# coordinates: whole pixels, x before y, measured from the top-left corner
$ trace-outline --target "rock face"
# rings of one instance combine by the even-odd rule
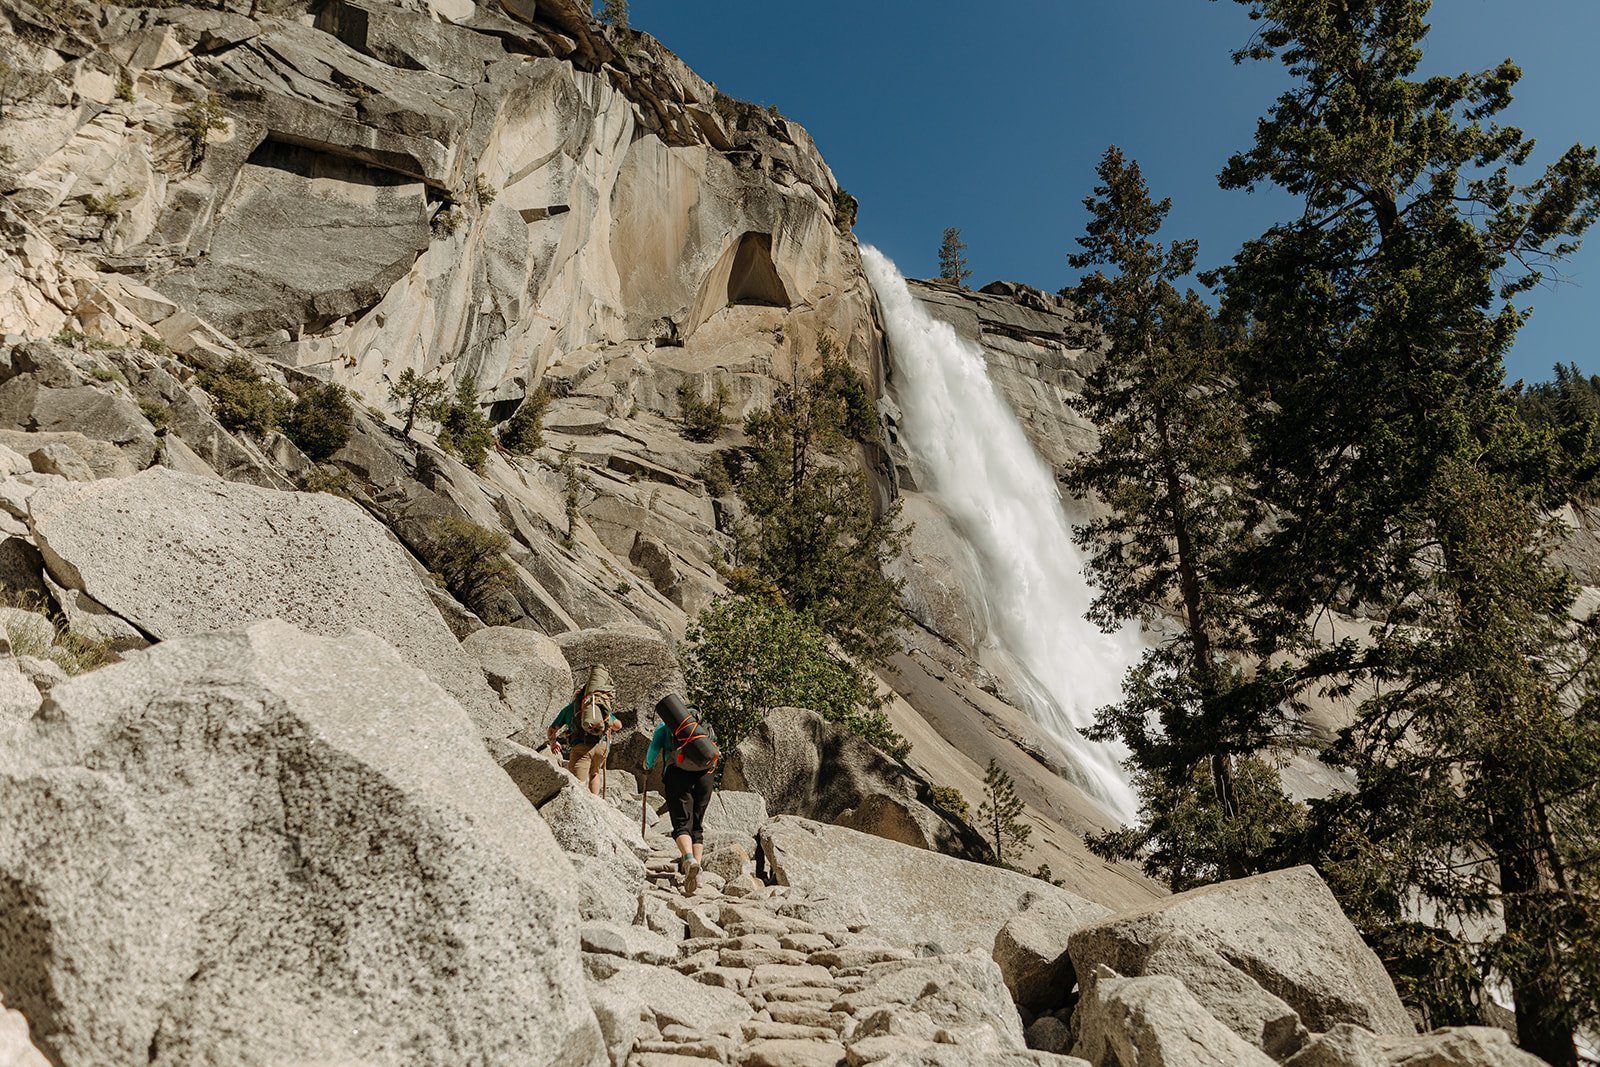
[[[51,707],[0,753],[0,996],[29,1017],[40,1045],[61,1065],[318,1062],[599,1064],[604,1058],[597,1026],[581,992],[572,875],[548,830],[483,752],[472,722],[447,694],[370,634],[320,639],[275,621],[234,633],[177,639],[53,690]]]
[[[1195,889],[1148,907],[1081,928],[1070,936],[1070,954],[1080,973],[1099,964],[1131,977],[1146,974],[1153,954],[1175,955],[1174,941],[1208,948],[1229,971],[1214,986],[1220,990],[1246,976],[1264,991],[1287,1004],[1309,1030],[1322,1032],[1340,1023],[1352,1023],[1380,1033],[1409,1034],[1415,1030],[1378,958],[1362,941],[1321,879],[1306,866]],[[1257,1032],[1248,1038],[1258,1046],[1265,1040]]]
[[[1038,879],[879,839],[853,830],[782,815],[769,821],[760,835],[766,859],[778,884],[804,888],[810,900],[800,917],[831,918],[861,925],[896,943],[935,945],[941,951],[977,950],[996,959],[1009,985],[1032,989],[1041,966],[1066,982],[1068,974],[1056,968],[1065,955],[1068,937],[1075,928],[1103,919],[1108,910]],[[1033,936],[1019,935],[1031,947],[1026,951],[1016,951],[1017,936],[997,943],[1002,928],[1017,917],[1036,911],[1046,920]],[[1062,987],[1058,998],[1064,1001],[1070,987]],[[1039,935],[1054,944],[1039,944]]]
[[[473,661],[465,655],[424,592],[404,553],[379,525],[347,501],[323,494],[292,494],[183,475],[157,468],[127,479],[97,481],[79,488],[41,492],[30,500],[31,526],[54,578],[63,586],[83,592],[154,640],[237,627],[259,619],[279,617],[320,635],[339,634],[355,626],[370,629],[395,647],[408,664],[420,668],[465,706],[486,736],[504,736],[514,727]]]
[[[976,843],[918,799],[916,785],[903,768],[873,746],[813,712],[795,708],[774,709],[735,749],[726,753],[725,785],[731,789],[761,794],[772,812],[843,825],[920,848],[963,854],[976,852]]]
[[[1179,980],[1164,976],[1125,978],[1102,966],[1089,980],[1074,1017],[1075,1042],[1072,1053],[1099,1067],[1126,1064],[1154,1067],[1269,1067],[1275,1062],[1210,1016]]]
[[[462,640],[462,646],[481,666],[491,686],[500,697],[520,729],[531,731],[531,736],[542,740],[545,728],[570,698],[575,688],[571,671],[559,647],[551,638],[533,631],[518,628],[499,626],[476,631]]]

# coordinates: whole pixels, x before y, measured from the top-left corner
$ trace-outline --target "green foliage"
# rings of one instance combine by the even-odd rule
[[[103,383],[119,383],[126,384],[126,380],[120,371],[110,368],[94,368],[90,373],[90,378]]]
[[[599,18],[602,23],[608,26],[623,29],[628,29],[628,0],[602,0]]]
[[[284,433],[316,464],[327,460],[347,444],[352,434],[353,412],[344,388],[332,382],[309,387],[295,400],[284,423]]]
[[[859,201],[842,187],[834,190],[833,201],[835,224],[839,232],[847,234],[852,232],[858,217],[859,207]]]
[[[1137,769],[1133,783],[1140,798],[1140,825],[1088,836],[1089,849],[1104,858],[1139,862],[1147,875],[1161,880],[1176,892],[1227,879],[1242,857],[1250,857],[1250,870],[1270,869],[1280,839],[1298,832],[1305,822],[1304,810],[1284,795],[1276,771],[1260,757],[1244,757],[1236,761],[1231,787],[1235,810],[1231,814],[1220,800],[1210,760],[1195,760],[1186,779],[1175,780],[1172,774]]]
[[[432,419],[448,394],[448,385],[436,377],[419,375],[412,369],[407,367],[390,387],[389,399],[397,414],[404,418],[403,434],[410,435],[418,417]]]
[[[167,429],[171,421],[171,409],[167,405],[151,399],[141,399],[138,404],[140,411],[150,423],[154,430],[159,433]]]
[[[879,515],[865,477],[857,468],[830,457],[866,428],[864,384],[825,342],[822,367],[813,377],[779,386],[771,409],[751,413],[744,426],[752,446],[736,487],[748,517],[736,535],[740,560],[773,584],[791,609],[841,644],[850,655],[873,664],[890,652],[901,583],[884,575],[883,564],[901,550],[906,534],[898,528],[898,503]]]
[[[431,229],[435,236],[448,236],[452,235],[467,221],[465,212],[456,204],[447,204],[436,211],[431,222]]]
[[[1180,627],[1158,642],[1125,678],[1122,702],[1100,710],[1095,736],[1123,742],[1142,802],[1142,825],[1103,838],[1105,851],[1145,861],[1146,870],[1177,888],[1260,870],[1275,820],[1293,812],[1259,760],[1248,788],[1238,780],[1236,760],[1264,747],[1284,730],[1282,670],[1261,668],[1249,679],[1227,659],[1272,648],[1256,641],[1274,616],[1224,584],[1232,559],[1246,539],[1250,518],[1243,480],[1246,453],[1242,409],[1210,311],[1193,290],[1181,296],[1173,283],[1193,269],[1197,248],[1194,241],[1156,242],[1171,201],[1154,202],[1137,164],[1112,145],[1097,168],[1100,183],[1084,202],[1092,218],[1071,266],[1113,268],[1085,275],[1071,295],[1101,328],[1111,349],[1072,405],[1099,430],[1097,448],[1070,463],[1062,479],[1079,496],[1098,496],[1111,512],[1074,530],[1098,592],[1089,616],[1108,632],[1131,620],[1148,626],[1174,606],[1181,608]],[[1195,776],[1204,773],[1212,784],[1196,792]],[[1203,812],[1179,805],[1190,798]]]
[[[134,83],[130,74],[125,71],[120,74],[116,83],[115,92],[117,99],[129,103],[134,102]]]
[[[189,166],[191,170],[202,160],[210,133],[228,129],[228,122],[220,99],[214,92],[186,107],[177,129],[187,138],[189,146]]]
[[[592,479],[588,473],[579,469],[576,459],[575,444],[570,444],[562,453],[557,469],[562,481],[566,526],[563,541],[569,548],[575,543],[577,522],[580,514],[579,510],[584,492],[592,486]]]
[[[204,370],[197,375],[198,384],[212,397],[215,417],[227,430],[242,432],[261,437],[277,428],[284,415],[284,406],[275,388],[260,376],[253,361],[244,356],[232,356],[227,359],[221,368]]]
[[[514,455],[529,455],[545,445],[542,421],[548,410],[550,399],[548,392],[541,388],[527,395],[510,418],[501,424],[497,432],[497,440],[502,448]]]
[[[492,425],[478,403],[475,383],[463,381],[458,384],[454,400],[438,407],[436,417],[440,426],[438,441],[441,447],[460,458],[465,465],[476,472],[481,472],[490,450],[496,444]]]
[[[480,207],[486,208],[492,205],[497,197],[497,193],[492,183],[482,175],[477,175],[474,181],[474,191]]]
[[[510,546],[510,539],[504,531],[485,528],[462,518],[451,516],[436,519],[429,523],[422,548],[423,558],[440,582],[458,601],[477,612],[489,623],[494,614],[493,597],[509,588],[512,574],[511,568],[504,555]]]
[[[965,822],[971,819],[971,809],[966,799],[960,791],[953,787],[938,785],[932,785],[929,790],[934,804]]]
[[[317,464],[297,473],[296,482],[301,491],[311,493],[325,493],[355,500],[356,486],[349,472],[342,468],[331,464]]]
[[[968,259],[963,255],[968,246],[961,239],[961,232],[957,227],[945,228],[939,254],[940,278],[964,289],[968,287],[965,280],[973,273],[967,268]]]
[[[1006,854],[1009,845],[1014,853],[1027,844],[1031,836],[1031,827],[1021,820],[1026,806],[1016,794],[1013,781],[995,760],[991,758],[985,776],[985,794],[978,813],[978,826],[990,839],[996,864],[1007,865]]]
[[[768,599],[737,596],[714,601],[691,627],[682,659],[691,702],[700,707],[725,747],[737,745],[774,707],[804,707],[846,728],[896,758],[904,758],[910,748],[888,722],[868,673],[829,652],[827,637],[783,605]]]
[[[719,381],[715,383],[710,399],[701,399],[700,390],[686,381],[680,386],[677,395],[681,413],[680,419],[683,436],[695,442],[710,442],[720,436],[729,424],[725,409],[732,399],[731,392],[726,383]]]
[[[1600,376],[1584,375],[1576,364],[1558,365],[1554,368],[1555,380],[1526,387],[1516,397],[1517,411],[1526,424],[1553,434],[1561,462],[1559,470],[1553,472],[1556,489],[1590,502],[1600,499]]]
[[[140,335],[139,346],[142,350],[161,356],[171,356],[171,349],[164,340],[157,336],[149,334]]]
[[[1555,1064],[1575,1064],[1574,1031],[1600,1020],[1599,938],[1600,716],[1595,705],[1595,627],[1569,623],[1570,584],[1546,562],[1549,532],[1542,515],[1563,495],[1562,462],[1549,433],[1529,431],[1502,382],[1502,359],[1527,313],[1515,301],[1539,283],[1541,265],[1570,254],[1600,209],[1600,170],[1594,148],[1575,144],[1541,172],[1531,167],[1533,141],[1498,121],[1521,74],[1509,60],[1484,73],[1420,78],[1426,0],[1357,0],[1337,5],[1278,0],[1241,0],[1259,28],[1240,58],[1281,59],[1292,83],[1257,129],[1254,146],[1230,159],[1220,178],[1230,189],[1275,184],[1303,200],[1293,218],[1250,242],[1222,272],[1227,319],[1243,337],[1238,380],[1257,397],[1246,424],[1263,523],[1243,575],[1286,618],[1360,606],[1376,623],[1369,645],[1338,645],[1308,659],[1300,673],[1342,693],[1367,694],[1330,756],[1356,774],[1357,790],[1315,806],[1309,846],[1347,908],[1376,940],[1420,911],[1446,919],[1501,914],[1504,934],[1485,921],[1469,949],[1482,973],[1496,966],[1513,991],[1522,1048]]]
[[[100,338],[91,337],[79,331],[68,329],[62,331],[53,338],[55,343],[89,351],[116,348],[115,344]]]
[[[728,467],[728,455],[724,452],[717,452],[706,458],[698,475],[706,486],[709,493],[714,497],[724,496],[733,491],[733,479]]]

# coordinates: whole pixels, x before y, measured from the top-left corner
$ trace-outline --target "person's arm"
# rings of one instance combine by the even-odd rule
[[[662,754],[666,746],[668,731],[666,726],[663,722],[657,726],[652,736],[651,742],[646,754],[644,766],[647,772],[652,768],[658,755]]]
[[[566,729],[570,732],[574,705],[569,702],[561,711],[547,729],[547,739],[552,749],[558,751],[560,746],[558,739],[558,732],[562,729]]]

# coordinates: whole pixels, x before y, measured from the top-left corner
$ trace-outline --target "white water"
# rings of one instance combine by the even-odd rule
[[[1033,449],[1015,415],[990,380],[982,352],[918,304],[894,264],[874,248],[863,247],[864,267],[883,309],[903,421],[902,432],[920,484],[938,502],[977,557],[981,588],[966,591],[987,609],[990,624],[985,655],[1027,691],[1028,713],[1058,741],[1079,772],[1080,783],[1125,822],[1133,822],[1137,803],[1120,762],[1125,754],[1118,746],[1085,740],[1079,732],[1093,723],[1097,708],[1119,700],[1122,678],[1141,653],[1135,633],[1104,634],[1084,617],[1093,597],[1052,470]]]

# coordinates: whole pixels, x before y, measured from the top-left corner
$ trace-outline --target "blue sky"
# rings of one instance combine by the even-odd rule
[[[1244,7],[1227,0],[993,0],[988,4],[951,0],[814,0],[806,5],[737,0],[631,0],[631,23],[659,37],[725,93],[777,107],[810,131],[842,184],[862,201],[857,234],[889,254],[909,276],[933,275],[943,227],[961,227],[977,286],[1001,277],[1055,290],[1074,278],[1065,261],[1087,218],[1080,202],[1094,182],[1094,165],[1111,142],[1139,161],[1156,195],[1173,197],[1166,235],[1200,239],[1202,267],[1229,260],[1242,242],[1294,209],[1280,195],[1220,191],[1214,177],[1230,153],[1248,147],[1256,122],[1286,83],[1276,63],[1232,64],[1228,54],[1252,32]],[[1436,0],[1424,69],[1431,73],[1489,67],[1509,55],[1525,72],[1508,119],[1540,140],[1534,162],[1546,163],[1575,141],[1600,142],[1600,0]],[[1600,232],[1596,228],[1583,251],[1562,269],[1567,279],[1529,294],[1536,311],[1508,360],[1508,378],[1546,379],[1557,360],[1600,374]]]

